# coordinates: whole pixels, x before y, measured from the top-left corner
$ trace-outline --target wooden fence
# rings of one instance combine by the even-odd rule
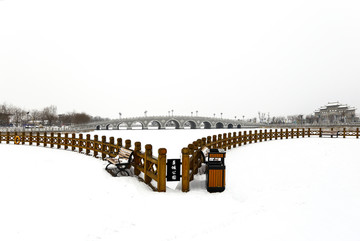
[[[186,147],[182,149],[182,191],[187,193],[190,189],[190,181],[192,181],[199,168],[202,164],[204,162],[203,157],[200,152],[204,147],[228,150],[245,145],[253,143],[257,143],[274,140],[301,138],[316,136],[321,137],[326,134],[331,138],[336,136],[329,133],[337,133],[340,138],[351,137],[359,138],[359,128],[348,129],[344,128],[336,128],[326,129],[320,128],[316,129],[306,128],[293,128],[291,129],[270,129],[239,132],[227,133],[210,136],[206,138],[199,139]]]
[[[24,144],[48,147],[75,151],[98,158],[104,159],[107,157],[115,157],[119,151],[120,147],[123,147],[122,138],[117,138],[116,143],[114,137],[110,137],[107,143],[106,136],[102,136],[100,141],[98,135],[94,135],[94,140],[90,139],[90,134],[86,134],[86,138],[80,133],[77,138],[76,133],[63,133],[50,133],[50,135],[45,132],[41,134],[38,131],[36,134],[23,132],[21,133],[0,132],[0,144],[4,142],[4,143],[8,144],[12,143],[25,145]],[[136,141],[134,152],[134,161],[133,165],[135,174],[147,184],[157,191],[162,192],[166,192],[166,149],[162,148],[158,150],[159,157],[152,156],[152,145],[145,145],[145,152],[141,152],[141,143]],[[129,149],[131,148],[131,140],[125,140],[125,144],[124,148]],[[155,188],[152,181],[158,182]]]

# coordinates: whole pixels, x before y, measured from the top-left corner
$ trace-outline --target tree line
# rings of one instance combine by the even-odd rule
[[[79,113],[74,111],[63,114],[57,114],[57,107],[53,105],[48,106],[41,109],[25,109],[15,106],[4,103],[0,105],[0,126],[16,126],[20,127],[27,126],[60,126],[78,124],[83,124],[88,123],[93,121],[97,121],[108,120],[108,118],[103,118],[99,116],[92,116],[84,112]]]

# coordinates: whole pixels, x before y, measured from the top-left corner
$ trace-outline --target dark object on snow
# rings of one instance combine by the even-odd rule
[[[208,154],[206,163],[207,167],[206,176],[207,191],[210,192],[221,192],[225,190],[225,166],[224,161],[226,153],[223,149],[210,149],[209,153]]]
[[[113,158],[105,158],[106,161],[108,161],[108,165],[105,168],[105,170],[115,177],[119,174],[129,176],[130,174],[128,170],[131,166],[131,163],[133,159],[133,151],[121,147],[117,156]],[[109,168],[110,165],[113,168]]]

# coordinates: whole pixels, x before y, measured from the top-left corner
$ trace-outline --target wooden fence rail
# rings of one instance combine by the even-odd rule
[[[187,193],[190,189],[190,183],[197,171],[204,161],[202,155],[200,155],[200,151],[205,147],[212,149],[212,148],[228,150],[238,147],[253,143],[258,143],[272,140],[302,138],[314,136],[323,137],[324,133],[332,133],[336,132],[338,136],[343,138],[347,137],[354,137],[359,138],[359,128],[348,129],[344,128],[330,128],[326,129],[320,128],[315,129],[307,128],[293,128],[289,129],[270,129],[250,131],[227,133],[210,136],[200,139],[193,143],[182,149],[182,191]],[[330,138],[334,138],[336,136],[328,134]]]
[[[16,132],[12,133],[8,132],[0,132],[0,144],[3,143],[9,144],[11,143],[24,145],[26,144],[53,148],[56,146],[57,149],[63,148],[65,150],[71,149],[71,150],[105,160],[106,157],[116,157],[121,147],[128,149],[131,149],[131,140],[125,140],[125,145],[124,147],[122,138],[117,138],[116,144],[114,137],[110,137],[109,142],[107,142],[106,136],[102,136],[100,141],[98,135],[94,135],[94,140],[90,139],[90,134],[87,134],[85,139],[81,133],[77,138],[75,133],[72,133],[69,137],[69,133],[64,134],[60,133],[56,134],[44,132],[41,136],[39,131],[35,134],[31,132],[27,133],[23,132],[19,134]],[[158,157],[152,156],[152,145],[145,145],[145,152],[141,152],[141,143],[136,141],[134,152],[134,161],[133,165],[135,174],[147,184],[157,191],[162,192],[166,192],[166,149],[162,148],[158,150]],[[158,183],[156,188],[151,182],[154,181]]]

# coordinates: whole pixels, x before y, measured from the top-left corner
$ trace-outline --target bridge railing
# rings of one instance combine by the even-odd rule
[[[22,132],[21,133],[15,132],[0,132],[0,144],[3,143],[9,144],[11,143],[24,145],[26,144],[61,149],[67,150],[69,149],[104,160],[107,157],[116,157],[121,147],[128,149],[131,149],[131,140],[125,140],[125,145],[123,147],[122,138],[117,138],[116,144],[114,137],[110,137],[107,143],[106,136],[102,136],[100,141],[98,135],[94,135],[94,139],[90,139],[90,134],[87,134],[85,139],[83,134],[70,133],[50,133],[50,135],[46,132],[42,133]],[[135,174],[147,184],[155,190],[161,192],[166,192],[166,149],[163,148],[159,149],[159,157],[152,156],[152,145],[145,145],[146,151],[141,153],[141,142],[135,142],[134,161],[133,165]],[[157,182],[157,185],[153,185],[152,181]]]
[[[353,137],[360,138],[359,128],[319,128],[315,129],[307,128],[292,128],[290,129],[271,129],[243,131],[230,133],[226,133],[210,136],[206,138],[199,139],[186,147],[182,149],[182,191],[187,193],[190,189],[190,184],[198,170],[204,161],[203,156],[199,153],[204,147],[228,150],[245,145],[255,143],[260,143],[265,141],[300,138],[311,137],[311,136],[322,137],[326,133],[337,133],[339,137],[345,138],[348,137]],[[332,138],[336,135],[328,135]]]

